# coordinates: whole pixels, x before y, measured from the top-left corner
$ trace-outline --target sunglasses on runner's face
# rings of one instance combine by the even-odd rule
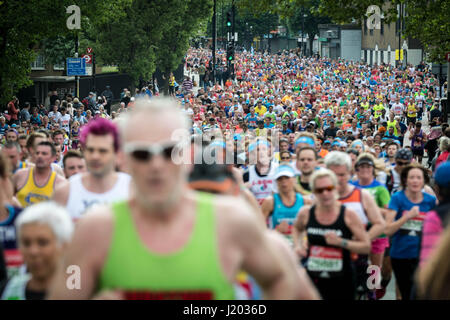
[[[325,191],[332,191],[336,188],[333,186],[329,186],[321,188],[316,188],[314,191],[314,193],[321,194]]]
[[[169,143],[165,144],[141,145],[128,144],[124,146],[124,151],[132,156],[132,158],[138,161],[150,161],[156,155],[161,155],[166,160],[170,160],[174,149],[176,147],[176,143]]]

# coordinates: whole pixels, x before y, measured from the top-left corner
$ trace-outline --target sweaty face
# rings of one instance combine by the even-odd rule
[[[336,190],[324,190],[328,188],[333,188],[333,184],[331,179],[328,177],[317,178],[314,184],[314,191],[313,189],[314,194],[318,201],[322,203],[322,205],[327,206],[329,206],[333,204],[336,200]],[[319,190],[322,189],[322,192],[318,192],[315,190]]]
[[[95,176],[101,177],[113,171],[115,166],[116,154],[114,150],[114,139],[112,135],[95,135],[92,134],[88,135],[83,153],[86,161],[86,165],[89,172]]]
[[[304,174],[311,174],[316,166],[316,158],[314,152],[311,150],[304,150],[299,153],[299,155],[297,161],[297,168]]]
[[[276,180],[278,187],[279,191],[285,193],[290,191],[293,190],[295,183],[295,179],[287,176],[282,176]]]
[[[125,161],[136,187],[136,194],[137,200],[141,205],[150,210],[159,210],[164,211],[178,201],[186,187],[188,176],[191,166],[182,161],[173,161],[171,151],[166,154],[155,154],[147,158],[142,158],[136,157],[136,153],[126,153]],[[155,114],[134,114],[130,120],[133,126],[128,127],[124,139],[125,148],[128,144],[138,146],[144,149],[151,146],[173,146],[178,143],[180,139],[176,139],[175,135],[188,133],[183,130],[183,123],[181,117],[169,111]]]
[[[11,142],[17,141],[17,137],[18,138],[16,134],[12,132],[8,132],[6,136],[6,140],[9,141],[13,141]]]
[[[19,249],[22,255],[28,270],[35,279],[45,279],[54,274],[61,253],[61,249],[54,234],[48,225],[33,223],[23,225],[19,233]]]
[[[38,146],[35,150],[35,162],[36,168],[42,169],[50,167],[52,162],[54,161],[55,157],[51,152],[51,148],[49,146],[41,145],[43,146]]]
[[[413,192],[420,192],[424,186],[425,182],[424,178],[423,171],[417,168],[416,168],[409,170],[406,183],[408,189]]]
[[[15,169],[17,166],[19,161],[20,155],[20,154],[17,149],[17,148],[13,147],[15,148],[5,148],[2,150],[5,154],[8,159],[9,159],[12,169]]]
[[[64,136],[61,134],[56,135],[53,139],[53,140],[56,144],[63,145],[64,141]]]
[[[360,179],[368,180],[373,179],[373,172],[374,168],[370,165],[366,164],[359,165],[356,171],[359,180]]]
[[[347,167],[348,166],[342,165],[333,165],[328,168],[333,171],[337,177],[338,181],[338,188],[343,191],[348,183],[348,182],[350,178],[350,173]]]
[[[78,173],[86,172],[87,171],[85,159],[76,157],[66,158],[64,169],[64,172],[67,179],[74,175]]]
[[[393,145],[392,145],[388,147],[387,151],[387,155],[391,158],[393,158],[395,155],[397,151],[397,147]]]

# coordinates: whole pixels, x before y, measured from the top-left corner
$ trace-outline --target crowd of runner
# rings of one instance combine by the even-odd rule
[[[168,80],[170,98],[161,98],[157,88],[123,89],[118,105],[109,87],[96,98],[95,92],[84,98],[50,92],[44,104],[35,107],[13,98],[0,118],[0,259],[0,299],[320,299],[377,300],[384,297],[389,283],[395,279],[396,299],[450,298],[448,257],[450,230],[447,226],[450,190],[450,127],[444,122],[440,102],[442,89],[426,64],[398,68],[315,57],[300,57],[295,49],[272,54],[245,51],[236,53],[233,70],[227,70],[224,52],[218,51],[216,69],[212,70],[211,50],[190,48],[185,58],[186,77],[179,84],[172,73]],[[74,286],[66,284],[75,269]]]

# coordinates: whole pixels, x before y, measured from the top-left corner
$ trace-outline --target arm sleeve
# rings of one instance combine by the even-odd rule
[[[395,193],[392,197],[389,202],[388,208],[397,212],[399,211],[400,207],[399,203],[398,202],[398,198],[397,194],[399,193]]]

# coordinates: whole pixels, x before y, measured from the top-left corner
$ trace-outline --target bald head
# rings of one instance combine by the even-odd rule
[[[188,131],[190,127],[189,120],[182,111],[176,100],[169,98],[154,98],[152,99],[142,98],[136,100],[133,111],[121,116],[119,120],[119,128],[124,142],[130,139],[135,140],[136,134],[143,136],[150,133],[152,135],[151,139],[154,142],[159,142],[162,140],[166,140],[168,135],[170,136],[175,130]]]

